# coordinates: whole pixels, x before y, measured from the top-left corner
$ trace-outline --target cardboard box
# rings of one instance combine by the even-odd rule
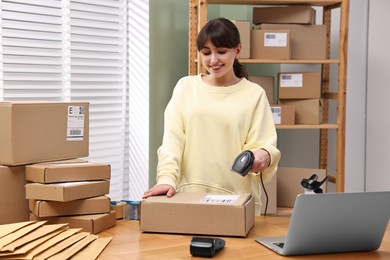
[[[291,59],[327,59],[327,50],[326,25],[308,25],[286,24],[262,24],[255,27],[255,28],[267,30],[290,30],[291,40],[290,39],[291,46]]]
[[[104,195],[109,193],[110,182],[106,180],[100,181],[71,182],[63,183],[50,184],[30,183],[26,184],[26,198],[29,199],[39,200],[60,201],[64,202],[87,198]]]
[[[293,207],[295,202],[296,196],[304,193],[304,189],[301,185],[302,178],[308,179],[314,174],[318,175],[318,180],[321,181],[326,177],[326,170],[322,169],[296,168],[291,168],[279,167],[277,171],[277,207]],[[326,181],[322,187],[322,188],[326,193]]]
[[[283,72],[278,74],[278,95],[279,99],[300,99],[321,98],[321,74],[318,72]]]
[[[112,205],[109,207],[112,209],[110,210],[115,212],[116,219],[130,219],[130,205],[127,203],[123,201],[119,201],[114,204],[116,205]]]
[[[0,224],[8,224],[10,223],[28,221],[28,202],[25,197],[25,186],[26,182],[25,177],[25,167],[23,166],[14,167],[0,166],[0,189],[1,193],[0,200]]]
[[[275,125],[294,125],[295,123],[295,108],[294,106],[280,105],[272,105],[271,108],[272,113]]]
[[[235,236],[245,237],[253,226],[255,217],[255,208],[254,199],[251,194],[233,195],[218,195],[202,193],[176,193],[171,199],[164,196],[156,196],[147,198],[141,202],[140,230],[144,232],[177,233],[189,234],[210,235]]]
[[[29,208],[32,213],[38,217],[66,216],[69,215],[93,214],[106,213],[110,213],[110,199],[105,196],[98,196],[96,197],[65,202],[50,201],[34,200],[29,200]]]
[[[290,30],[259,30],[251,30],[251,50],[250,55],[251,59],[281,59],[283,60],[292,58],[291,57]]]
[[[268,7],[257,7],[253,8],[253,24],[269,23],[272,24],[306,24],[310,25],[315,24],[316,10],[310,6],[299,5],[301,6],[290,6]]]
[[[239,57],[241,59],[249,59],[250,57],[250,43],[251,32],[250,34],[251,29],[251,25],[250,21],[242,20],[232,20],[232,21],[236,26],[239,32],[242,47],[241,50]]]
[[[85,102],[18,102],[0,102],[0,164],[7,165],[23,165],[31,163],[75,158],[88,156],[89,152],[89,104]]]
[[[275,214],[277,211],[277,175],[275,174],[271,180],[270,182],[264,183],[265,188],[268,195],[268,205],[266,214]],[[262,186],[261,203],[262,201],[261,214],[265,214],[266,200],[266,196],[264,190]]]
[[[249,81],[253,82],[259,85],[265,90],[269,104],[274,104],[274,77],[270,76],[249,76]]]
[[[278,103],[282,105],[295,106],[295,124],[310,124],[314,125],[323,123],[323,112],[322,99],[280,99]]]
[[[26,180],[28,181],[40,183],[54,183],[59,182],[80,181],[99,180],[110,179],[111,175],[111,168],[109,164],[88,162],[84,160],[70,160],[66,161],[59,161],[47,163],[34,164],[26,166]]]
[[[82,228],[82,231],[89,232],[93,234],[97,234],[112,227],[116,226],[115,212],[110,212],[110,213],[87,215],[68,216],[56,217],[50,217],[40,218],[31,213],[29,218],[30,220],[47,221],[47,224],[51,224],[68,223],[70,228]]]

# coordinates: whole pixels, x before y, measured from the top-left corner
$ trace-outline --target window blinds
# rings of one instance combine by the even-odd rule
[[[0,100],[43,100],[66,101],[90,101],[90,161],[103,162],[112,164],[110,197],[114,200],[122,199],[128,196],[128,184],[124,183],[128,177],[124,177],[129,173],[125,155],[129,148],[126,130],[128,115],[126,92],[127,84],[127,52],[126,48],[127,36],[127,0],[42,0],[38,1],[22,0],[2,0],[0,4],[1,10],[1,66]]]

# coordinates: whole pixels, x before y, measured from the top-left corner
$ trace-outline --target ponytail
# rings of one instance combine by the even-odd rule
[[[248,79],[249,75],[248,76],[248,72],[245,66],[244,66],[239,62],[237,58],[234,61],[233,67],[235,75],[239,78],[244,78]]]

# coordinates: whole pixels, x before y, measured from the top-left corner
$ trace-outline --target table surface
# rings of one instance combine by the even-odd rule
[[[125,221],[117,219],[116,226],[100,233],[99,236],[104,237],[112,236],[112,240],[100,255],[98,260],[133,259],[159,260],[166,259],[206,259],[198,257],[192,257],[190,253],[189,246],[193,235],[172,234],[144,233],[139,231],[139,222],[134,220]],[[289,214],[278,214],[280,215],[260,216],[256,217],[255,225],[246,238],[232,237],[222,237],[226,242],[225,248],[217,253],[213,258],[216,259],[243,259],[247,260],[254,259],[259,259],[263,260],[272,259],[286,259],[286,257],[280,256],[255,241],[254,238],[260,236],[281,236],[286,235],[290,218]],[[362,259],[390,259],[390,224],[387,229],[380,248],[376,251],[366,252],[297,256],[287,257],[293,259]]]

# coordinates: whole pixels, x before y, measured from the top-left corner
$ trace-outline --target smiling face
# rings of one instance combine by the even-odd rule
[[[208,39],[201,50],[200,50],[202,65],[210,74],[212,76],[217,78],[230,77],[234,76],[234,72],[233,67],[234,61],[237,57],[240,51],[240,44],[235,48],[217,47],[212,44]]]
[[[210,83],[218,85],[227,85],[236,83],[239,79],[236,75],[236,67],[233,68],[234,63],[239,54],[241,49],[240,36],[237,28],[230,20],[223,18],[216,18],[218,19],[211,20],[202,28],[198,35],[197,42],[197,48],[200,54],[202,65],[210,74],[204,78]]]

